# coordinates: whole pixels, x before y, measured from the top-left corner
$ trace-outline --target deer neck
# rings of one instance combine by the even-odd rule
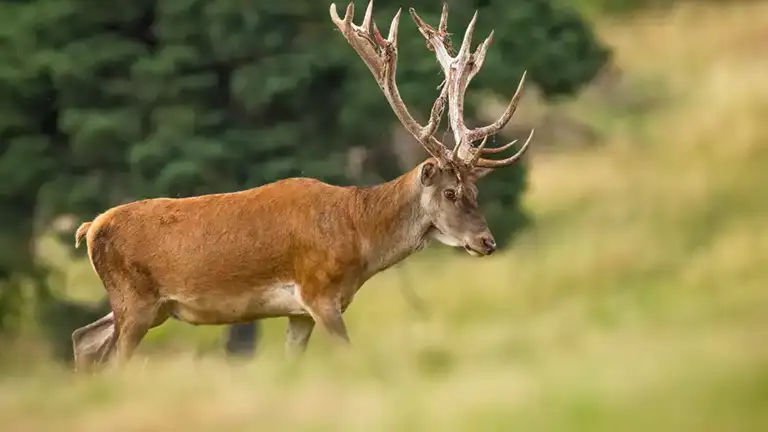
[[[367,275],[369,277],[396,264],[418,250],[422,249],[426,243],[426,235],[431,225],[422,208],[420,197],[420,187],[418,179],[418,168],[417,168],[391,181],[371,187],[358,189],[357,210],[357,227],[359,234],[363,259]]]

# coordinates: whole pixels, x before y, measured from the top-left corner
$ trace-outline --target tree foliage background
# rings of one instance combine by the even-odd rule
[[[0,324],[6,327],[20,304],[18,276],[30,278],[39,293],[49,293],[30,241],[57,216],[66,213],[86,221],[112,205],[139,198],[162,196],[179,197],[249,188],[290,176],[308,176],[339,184],[391,179],[401,173],[391,146],[391,132],[396,120],[369,71],[333,26],[328,15],[329,2],[298,0],[275,2],[245,2],[230,0],[116,0],[108,3],[89,0],[31,0],[0,3],[0,287]],[[494,44],[468,95],[491,92],[510,97],[524,69],[529,71],[528,87],[536,86],[546,98],[574,94],[594,76],[610,56],[577,12],[550,0],[477,0],[470,2],[450,2],[449,29],[459,39],[475,8],[479,10],[476,40],[495,29]],[[402,15],[398,77],[400,90],[415,116],[423,119],[437,94],[441,76],[435,60],[407,14]],[[525,187],[525,163],[495,173],[484,180],[482,199],[492,228],[503,243],[528,220],[520,204]],[[373,17],[384,32],[399,6],[413,6],[430,24],[439,22],[440,4],[433,1],[415,0],[406,5],[389,0],[377,0]],[[345,167],[348,149],[357,145],[379,149],[369,180],[349,178]],[[366,4],[357,0],[358,22]]]

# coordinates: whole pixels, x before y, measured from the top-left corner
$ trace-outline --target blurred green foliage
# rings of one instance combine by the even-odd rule
[[[591,14],[622,14],[646,8],[652,8],[667,7],[672,5],[675,1],[663,0],[576,0],[575,2],[571,0],[561,0],[564,5],[574,6],[586,13]]]
[[[90,0],[34,0],[26,2],[3,2],[0,18],[0,222],[0,277],[34,268],[29,245],[35,226],[47,226],[55,216],[68,212],[86,221],[112,205],[128,200],[159,196],[178,197],[242,189],[293,176],[308,176],[339,184],[353,183],[345,174],[346,152],[352,145],[389,146],[389,134],[395,118],[366,67],[338,33],[328,17],[329,2],[302,0],[278,2],[244,2],[228,0],[141,0],[101,2]],[[511,96],[524,69],[529,71],[529,85],[536,85],[546,97],[572,94],[589,81],[609,58],[609,51],[595,39],[588,24],[572,9],[554,7],[552,0],[481,0],[451,4],[449,29],[461,33],[476,7],[479,11],[478,36],[495,29],[494,46],[472,88]],[[433,102],[441,79],[435,59],[410,21],[400,27],[399,87],[412,111],[422,119]],[[527,221],[519,202],[525,187],[525,165],[521,164],[490,175],[483,187],[489,222],[502,244]],[[400,2],[378,0],[374,14],[380,28],[386,29]],[[388,180],[400,174],[391,151],[377,163],[378,177]],[[439,22],[439,4],[423,0],[410,2],[429,23]],[[357,1],[358,21],[365,5]]]

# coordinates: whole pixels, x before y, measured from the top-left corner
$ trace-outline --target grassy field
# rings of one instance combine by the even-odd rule
[[[599,127],[602,145],[569,153],[539,155],[534,162],[527,203],[537,222],[512,251],[481,260],[438,253],[411,258],[404,270],[421,296],[431,302],[428,317],[422,318],[410,310],[399,293],[400,274],[390,270],[368,283],[346,315],[355,349],[349,353],[334,351],[327,336],[318,330],[302,365],[285,364],[282,355],[283,320],[269,321],[261,357],[247,364],[228,364],[214,355],[199,355],[217,348],[222,328],[197,328],[174,322],[152,331],[136,360],[126,370],[101,376],[75,377],[49,364],[0,379],[0,425],[7,431],[174,430],[396,430],[677,431],[768,431],[768,86],[768,2],[723,2],[724,6],[679,6],[667,15],[650,15],[597,25],[602,38],[616,49],[617,62],[628,74],[629,89],[652,104],[642,109],[597,104],[587,96],[564,107]],[[86,262],[68,266],[68,288],[74,297],[90,298],[102,290]]]

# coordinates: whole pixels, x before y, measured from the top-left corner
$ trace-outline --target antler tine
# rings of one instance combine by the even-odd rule
[[[466,30],[457,58],[462,59],[469,56],[471,43],[472,38],[478,15],[476,10]]]
[[[476,151],[472,157],[469,164],[471,166],[475,164],[479,159],[481,154],[483,154],[485,145],[486,145],[488,139],[487,135],[482,141],[480,145],[477,147]]]
[[[439,127],[443,113],[444,108],[447,98],[447,91],[448,89],[446,85],[443,85],[439,96],[434,103],[430,114],[430,118],[424,133],[430,136],[433,136]]]
[[[485,168],[498,168],[511,165],[517,161],[526,152],[533,137],[535,129],[532,129],[526,141],[520,149],[511,157],[501,160],[492,160],[481,158],[475,160],[473,166]],[[481,153],[492,153],[487,150],[477,152],[476,157]],[[516,140],[511,143],[502,147],[505,149],[516,141]],[[496,149],[492,149],[494,153],[502,150]]]
[[[474,59],[474,66],[471,70],[468,77],[467,81],[471,81],[478,72],[479,72],[483,65],[489,48],[493,40],[494,33],[493,29],[487,38],[478,47],[473,55]]]
[[[458,159],[459,150],[462,148],[462,140],[460,139],[456,141],[455,145],[452,150],[451,155],[451,160],[453,161],[457,161]]]
[[[370,31],[372,19],[373,1],[371,0],[368,5],[366,9],[363,21],[361,28],[367,32],[369,32]],[[351,6],[354,3],[350,3]]]
[[[500,153],[508,149],[518,142],[518,140],[516,139],[500,147],[490,148],[486,148],[482,150],[483,155],[484,154],[493,154]]]
[[[490,125],[474,129],[469,132],[470,136],[475,140],[479,139],[482,137],[495,134],[505,127],[515,112],[519,101],[521,97],[523,88],[528,71],[524,71],[516,91],[504,112],[498,120]]]
[[[447,25],[447,15],[448,13],[447,4],[444,4],[439,27],[437,31],[422,20],[418,15],[413,7],[409,8],[409,13],[416,24],[419,31],[425,39],[430,50],[435,52],[437,58],[446,77],[446,85],[448,85],[447,81],[451,65],[453,59],[450,55],[447,49],[447,45],[445,39],[447,35],[446,31]]]
[[[433,136],[437,129],[447,96],[447,90],[443,91],[434,104],[427,125],[423,126],[412,117],[400,95],[395,81],[397,62],[397,38],[401,8],[395,15],[392,21],[387,40],[383,39],[372,17],[373,0],[370,0],[361,27],[352,23],[354,12],[354,4],[350,1],[343,20],[338,15],[335,4],[330,4],[330,11],[331,19],[348,42],[367,66],[375,78],[391,107],[402,124],[422,145],[429,154],[438,160],[440,164],[447,160],[449,152],[442,143]],[[371,24],[375,33],[371,36]]]
[[[353,19],[354,15],[354,3],[350,3],[347,7],[345,13],[344,20],[345,24],[351,23]],[[334,10],[335,12],[335,8],[334,6]]]
[[[330,14],[332,20],[348,42],[355,50],[362,59],[377,80],[382,76],[383,70],[383,63],[376,52],[375,45],[370,36],[369,27],[365,29],[366,21],[364,18],[363,27],[356,26],[352,21],[354,14],[354,3],[350,2],[347,7],[345,12],[344,19],[340,18],[337,12],[335,3],[330,4]],[[366,19],[369,10],[372,10],[372,0],[367,11],[366,9]],[[364,39],[367,43],[365,44],[361,43]]]
[[[447,3],[444,3],[442,8],[441,17],[438,29],[439,34],[445,36],[443,37],[447,36],[447,25],[448,7]]]

